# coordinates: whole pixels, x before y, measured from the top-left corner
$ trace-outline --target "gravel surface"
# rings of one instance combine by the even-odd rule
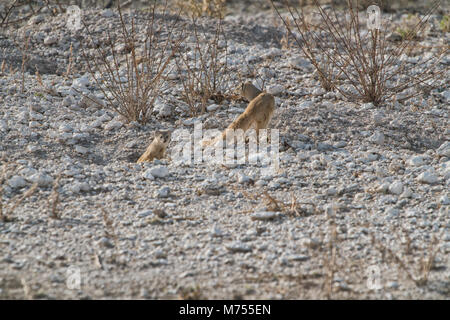
[[[18,29],[5,30],[0,36],[0,61],[6,60],[6,71],[0,74],[0,160],[3,167],[7,167],[1,200],[4,213],[36,182],[38,189],[15,208],[7,221],[0,222],[0,298],[87,299],[117,298],[160,299],[196,298],[215,299],[323,299],[448,299],[450,295],[450,191],[449,72],[444,74],[441,87],[425,97],[402,103],[388,101],[380,106],[345,101],[337,94],[323,92],[311,65],[300,54],[299,48],[282,48],[283,27],[272,12],[226,16],[224,27],[228,40],[230,68],[244,70],[243,61],[257,69],[259,77],[247,79],[257,84],[263,78],[267,90],[276,96],[276,110],[270,126],[280,131],[280,170],[268,171],[258,165],[221,166],[207,163],[179,165],[169,157],[144,164],[134,163],[147,147],[155,130],[193,129],[193,123],[199,120],[211,128],[224,129],[247,105],[241,100],[225,100],[220,105],[210,100],[206,114],[192,117],[180,101],[181,83],[175,78],[163,88],[164,99],[158,100],[152,120],[148,124],[126,123],[115,112],[84,103],[75,88],[100,97],[100,92],[86,71],[79,47],[90,46],[85,35],[67,30],[65,15],[51,16],[44,10],[41,15]],[[118,33],[117,12],[109,10],[85,10],[85,17],[103,42],[107,29]],[[450,36],[436,28],[417,47],[424,53],[431,47],[449,44]],[[24,37],[32,35],[22,93],[22,57]],[[73,44],[73,75],[64,76]],[[208,30],[215,23],[203,18],[200,23]],[[450,61],[448,55],[440,62],[440,68],[448,68]],[[56,193],[59,197],[54,218],[52,207]],[[35,78],[37,66],[45,88]],[[408,58],[420,64],[420,54]],[[231,82],[238,83],[237,75],[231,72]],[[176,143],[170,142],[169,153]]]

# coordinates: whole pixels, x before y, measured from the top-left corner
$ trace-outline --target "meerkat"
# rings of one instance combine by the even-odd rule
[[[257,89],[254,85],[249,82],[242,84],[241,90],[242,90],[241,94],[250,102],[244,112],[235,120],[227,128],[220,136],[214,139],[201,142],[203,146],[214,144],[221,138],[222,140],[226,138],[226,130],[232,130],[241,129],[245,132],[253,126],[255,126],[257,135],[259,134],[259,130],[267,128],[267,126],[273,115],[275,107],[275,98],[270,94]]]
[[[137,161],[137,163],[146,162],[150,162],[154,159],[160,159],[164,157],[167,146],[169,143],[171,135],[169,131],[157,131],[153,140],[146,150],[142,155]]]
[[[255,87],[252,83],[248,82],[241,84],[241,93],[243,97],[247,99],[248,102],[252,101],[255,98],[260,94],[262,93],[262,91]]]

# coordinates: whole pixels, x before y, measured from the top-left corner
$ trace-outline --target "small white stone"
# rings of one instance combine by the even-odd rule
[[[326,194],[329,196],[333,196],[337,194],[337,189],[335,187],[331,187],[326,190]]]
[[[8,185],[12,188],[16,189],[21,188],[27,185],[25,179],[20,176],[16,176],[18,175],[14,176],[8,180]]]
[[[421,166],[425,164],[425,157],[421,155],[417,156],[414,156],[408,159],[407,163],[411,166]]]
[[[54,44],[58,41],[57,37],[53,35],[50,35],[44,38],[44,44],[46,45],[50,45]]]
[[[223,231],[216,225],[214,225],[211,229],[211,236],[216,237],[220,237],[224,235]]]
[[[403,192],[403,183],[399,181],[396,181],[389,185],[389,190],[392,194],[399,195]]]
[[[42,114],[35,112],[30,112],[29,115],[30,115],[30,119],[33,120],[40,121],[44,119],[44,116]]]
[[[377,192],[381,193],[385,193],[389,190],[389,186],[391,186],[387,183],[382,183],[376,188]]]
[[[30,25],[39,24],[39,23],[44,21],[45,20],[43,15],[36,15],[32,17],[28,20],[28,25]]]
[[[5,132],[9,131],[8,130],[8,125],[6,121],[4,120],[0,120],[0,131]]]
[[[43,187],[47,187],[52,185],[53,183],[53,178],[50,176],[44,173],[36,173],[31,176],[27,178],[27,180],[38,184],[38,186]]]
[[[33,145],[28,145],[26,150],[28,150],[26,151],[32,153],[38,150],[39,148],[37,146]]]
[[[251,178],[242,173],[239,173],[237,178],[238,182],[238,183],[242,184],[246,184],[246,183],[250,182]]]
[[[212,104],[212,105],[207,106],[207,108],[206,108],[208,112],[212,112],[218,109],[220,106],[216,104]]]
[[[103,10],[101,14],[103,16],[101,17],[109,18],[113,16],[114,14],[112,10],[110,9],[107,9]]]
[[[450,101],[450,90],[446,90],[441,93],[441,94],[443,98],[447,101]]]
[[[373,109],[374,107],[373,103],[366,103],[361,105],[361,110],[364,110]]]
[[[41,127],[41,123],[37,121],[30,121],[29,124],[29,128],[37,128]]]
[[[333,146],[336,148],[343,148],[347,146],[347,142],[343,141],[339,141]]]
[[[285,91],[284,87],[282,85],[276,84],[275,85],[271,85],[267,86],[267,92],[275,96],[276,95],[278,95]]]
[[[379,125],[383,123],[385,116],[386,115],[382,112],[380,111],[376,111],[378,112],[373,113],[373,121],[375,125]]]
[[[256,212],[254,213],[250,216],[251,220],[258,220],[263,221],[272,220],[278,217],[279,216],[279,212],[266,211],[262,211],[260,212]]]
[[[72,192],[76,194],[82,192],[80,191],[87,192],[90,190],[90,187],[88,183],[84,182],[75,182],[69,187]]]
[[[143,176],[143,178],[150,180],[155,180],[155,177],[150,173],[150,169],[149,169],[145,171],[142,176]]]
[[[379,145],[382,145],[384,142],[385,138],[383,133],[379,131],[377,131],[370,137],[370,141]]]
[[[325,94],[326,92],[323,88],[319,87],[317,88],[312,91],[312,95],[317,96]]]
[[[66,124],[62,124],[59,128],[59,131],[64,132],[72,132],[73,130],[73,129],[70,125]]]
[[[400,211],[399,209],[393,207],[389,207],[386,211],[386,212],[390,217],[394,217],[399,215]]]
[[[439,202],[443,205],[448,205],[450,204],[450,200],[448,196],[447,195],[443,195],[439,198]]]
[[[85,147],[78,145],[76,145],[75,148],[75,150],[77,153],[84,154],[88,153],[89,149]]]
[[[447,141],[441,145],[436,151],[438,155],[443,156],[450,158],[450,141]]]
[[[167,167],[163,166],[155,166],[155,167],[148,169],[147,172],[156,178],[162,178],[166,177],[169,173]]]
[[[73,80],[72,85],[72,87],[84,87],[89,84],[89,80],[88,76],[83,76],[78,78],[77,78]]]
[[[95,120],[90,124],[92,128],[100,128],[102,124],[102,121],[101,121],[97,119],[98,120]]]
[[[112,120],[112,121],[105,125],[105,130],[111,131],[116,130],[121,128],[123,124],[122,123],[122,122],[116,120]]]
[[[172,106],[157,99],[154,104],[154,106],[153,110],[161,117],[168,117],[172,115]]]
[[[61,105],[64,107],[66,107],[71,106],[74,102],[71,96],[66,96],[62,101]]]
[[[157,193],[157,196],[160,198],[167,198],[169,196],[170,192],[170,188],[166,186],[165,186],[161,188],[160,188]]]
[[[439,181],[437,177],[434,173],[434,170],[429,170],[420,174],[417,178],[418,181],[423,183],[432,184],[433,184]]]
[[[312,65],[311,64],[308,60],[298,57],[294,57],[289,59],[288,64],[292,67],[301,69],[308,68]]]
[[[412,189],[410,189],[406,187],[405,187],[402,194],[401,193],[400,198],[411,198],[413,194],[411,190]]]
[[[242,252],[240,253],[250,252],[252,251],[250,247],[240,242],[236,242],[226,245],[226,249],[233,253],[237,253]]]

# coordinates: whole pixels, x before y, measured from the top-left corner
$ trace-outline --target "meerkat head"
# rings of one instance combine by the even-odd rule
[[[171,132],[169,131],[157,131],[154,137],[163,143],[167,145],[169,143],[171,136]]]
[[[253,100],[256,97],[261,93],[263,92],[256,87],[250,82],[246,82],[241,84],[241,92],[242,96],[246,98],[249,101]]]

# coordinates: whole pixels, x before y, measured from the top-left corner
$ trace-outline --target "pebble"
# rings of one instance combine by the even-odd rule
[[[448,196],[449,195],[442,195],[439,199],[439,203],[443,205],[448,205],[450,204],[450,200]]]
[[[165,178],[169,173],[167,167],[163,166],[156,166],[151,168],[146,171],[147,172],[152,176],[156,178]]]
[[[170,192],[170,188],[166,186],[165,186],[161,188],[160,188],[157,193],[157,196],[160,198],[167,198],[169,196]]]
[[[53,35],[50,35],[44,38],[44,44],[46,45],[50,45],[54,44],[58,42],[58,38],[57,37]]]
[[[215,111],[220,108],[220,106],[216,104],[213,104],[206,107],[206,108],[208,112],[212,112]]]
[[[172,115],[173,111],[173,109],[171,105],[158,101],[159,102],[155,102],[154,109],[154,110],[158,115],[160,117],[169,117]]]
[[[259,212],[256,212],[250,215],[251,220],[255,220],[264,221],[272,220],[278,217],[279,217],[280,213],[279,212],[267,211],[263,211]]]
[[[72,193],[77,194],[81,192],[86,192],[90,191],[90,187],[88,183],[84,182],[76,182],[69,186],[69,187],[72,192]]]
[[[404,187],[402,182],[398,181],[396,181],[391,184],[390,184],[389,188],[389,192],[393,194],[398,195],[402,194],[403,190]]]
[[[417,177],[417,181],[428,184],[434,184],[438,182],[438,179],[433,170],[431,171],[429,170],[422,173]]]
[[[407,187],[405,187],[401,195],[400,194],[400,198],[411,198],[413,194],[411,190],[412,189],[410,189]]]
[[[5,132],[9,131],[8,130],[8,125],[6,121],[4,120],[0,120],[0,131]]]
[[[78,153],[83,154],[83,155],[88,153],[89,151],[89,149],[85,147],[78,145],[75,146],[75,151]]]
[[[411,166],[421,166],[425,164],[425,157],[421,155],[419,156],[414,156],[408,159],[407,163]]]
[[[73,81],[72,86],[74,87],[83,88],[88,85],[89,85],[90,82],[88,76],[81,76],[83,77],[75,78]],[[89,102],[92,103],[92,102],[93,101]],[[85,99],[88,100],[90,99]]]
[[[271,94],[275,96],[280,94],[284,92],[285,90],[283,86],[281,85],[269,85],[268,87],[267,85],[266,91]]]
[[[381,145],[384,143],[385,138],[383,133],[379,131],[377,131],[370,137],[370,141],[376,144]]]
[[[450,141],[447,141],[441,145],[436,151],[438,155],[448,157],[446,158],[450,158]]]
[[[73,129],[70,125],[66,124],[61,124],[63,125],[59,126],[59,131],[64,132],[72,132],[73,130]]]
[[[123,123],[121,121],[113,120],[106,124],[105,126],[105,130],[111,131],[119,129],[123,126]]]
[[[10,187],[14,189],[18,189],[26,186],[27,184],[24,178],[16,175],[16,176],[11,177],[7,182]]]
[[[142,176],[143,176],[143,178],[150,180],[155,180],[155,178],[151,173],[151,169],[149,169],[145,171]]]
[[[38,172],[40,173],[36,173],[28,177],[27,180],[34,183],[37,183],[39,187],[48,187],[53,185],[53,178],[50,176],[44,173]]]
[[[252,251],[251,247],[248,246],[241,242],[235,242],[225,246],[227,250],[233,253],[243,253],[250,252]]]
[[[249,183],[252,179],[244,174],[242,173],[238,173],[237,178],[238,183],[243,184]]]

